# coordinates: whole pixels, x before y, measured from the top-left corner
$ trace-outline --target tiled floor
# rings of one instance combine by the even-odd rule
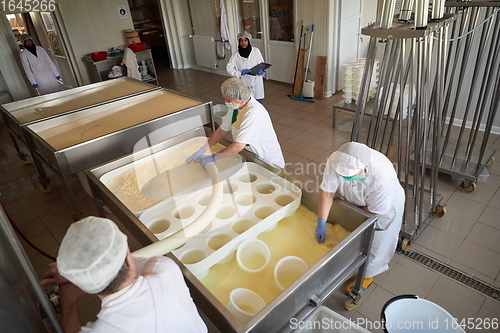
[[[458,188],[459,182],[453,182],[449,175],[440,174],[438,189],[444,196],[447,212],[443,218],[434,218],[424,226],[412,247],[488,283],[500,288],[500,162],[487,168],[490,174],[486,183],[478,184],[476,191],[470,194],[463,193]],[[301,181],[317,181],[321,179],[322,164],[334,150],[349,140],[352,112],[337,111],[337,128],[332,129],[332,105],[340,100],[339,94],[314,103],[292,100],[286,96],[292,91],[290,86],[267,81],[265,85],[266,96],[264,104],[269,112],[283,150],[288,169]],[[445,277],[396,254],[392,260],[390,270],[376,277],[374,283],[363,296],[357,308],[349,312],[343,308],[344,294],[338,289],[324,304],[345,317],[364,322],[370,321],[377,327],[382,306],[391,297],[402,294],[415,294],[437,303],[459,319],[476,318],[491,319],[500,317],[500,303],[492,300]],[[4,125],[0,123],[0,183],[1,201],[15,222],[32,242],[51,255],[56,256],[59,244],[67,229],[72,212],[65,187],[56,177],[52,177],[52,193],[42,194],[34,184],[37,177],[33,166],[22,164],[16,155]],[[166,88],[207,100],[212,100],[214,105],[223,103],[219,89],[220,85],[227,77],[194,70],[174,70],[158,68],[160,84]],[[95,296],[86,296],[79,301],[81,323],[94,319],[101,303]],[[93,201],[85,192],[75,176],[71,181],[80,205],[84,208],[85,215],[98,215]],[[50,260],[23,243],[24,248],[37,274],[42,275]],[[500,137],[491,134],[489,145],[497,149],[496,159],[500,161]],[[140,245],[129,232],[131,250],[137,249]],[[217,331],[214,325],[210,324],[210,332]],[[372,332],[382,332],[381,328],[375,328]],[[469,330],[485,332],[489,330]]]

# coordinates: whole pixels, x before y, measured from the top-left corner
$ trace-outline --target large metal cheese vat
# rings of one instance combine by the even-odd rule
[[[291,330],[289,324],[291,318],[303,319],[326,300],[340,285],[359,269],[357,287],[364,276],[364,269],[373,236],[375,217],[352,205],[341,200],[335,200],[331,210],[329,222],[341,225],[350,232],[348,236],[313,265],[303,275],[269,303],[246,324],[240,323],[218,299],[171,253],[166,254],[180,266],[197,306],[216,324],[218,329],[224,332],[286,332]],[[144,247],[159,240],[100,180],[102,176],[111,171],[133,162],[139,158],[147,156],[154,152],[169,148],[194,137],[207,134],[201,128],[184,133],[135,154],[130,154],[98,166],[85,170],[96,204],[101,215],[105,217],[104,206],[111,210],[115,215]],[[301,204],[313,212],[317,210],[318,194],[316,189],[302,187],[302,195]],[[246,160],[256,163],[296,184],[301,184],[279,169],[275,168],[259,160],[252,154],[245,150],[241,153]],[[355,301],[360,297],[362,291],[355,295]]]
[[[26,157],[19,147],[18,142],[24,145],[31,152],[27,142],[24,128],[29,125],[40,121],[54,118],[59,116],[97,106],[144,93],[161,89],[160,87],[126,77],[116,79],[83,86],[13,102],[0,105],[0,114],[9,132],[11,139],[19,157],[26,162]],[[37,160],[33,160],[41,179],[41,183],[45,185],[49,183],[42,166]]]
[[[43,162],[54,173],[62,178],[68,190],[73,208],[78,216],[79,211],[74,199],[73,193],[68,181],[68,176],[123,155],[131,153],[138,142],[145,137],[150,140],[152,133],[159,133],[158,137],[164,139],[177,135],[180,130],[178,124],[182,123],[182,129],[188,129],[211,123],[211,102],[206,102],[166,90],[154,91],[56,117],[25,126],[26,138],[35,158]]]

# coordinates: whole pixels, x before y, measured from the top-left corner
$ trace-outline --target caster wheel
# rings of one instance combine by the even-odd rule
[[[39,190],[43,193],[51,193],[51,186],[52,185],[48,184],[44,186],[44,185],[40,183],[36,183],[38,184],[36,185]]]
[[[409,239],[405,238],[404,238],[401,243],[400,247],[402,251],[406,252],[410,249],[411,245],[411,243]]]
[[[439,205],[438,207],[437,205],[436,211],[432,212],[432,215],[435,217],[439,218],[443,217],[446,213],[446,207]]]
[[[492,166],[495,162],[494,156],[493,158],[492,156],[488,162],[487,161],[486,167],[488,167]]]
[[[349,309],[349,311],[354,309],[357,305],[354,301],[355,300],[347,300],[344,302],[344,306],[348,311]]]
[[[471,182],[469,186],[465,186],[465,182],[462,182],[459,187],[459,189],[463,192],[468,193],[472,193],[476,188],[476,184],[473,182]]]
[[[20,157],[21,161],[21,163],[27,165],[27,164],[31,164],[32,163],[32,159],[31,156],[27,155],[22,155],[24,156]]]

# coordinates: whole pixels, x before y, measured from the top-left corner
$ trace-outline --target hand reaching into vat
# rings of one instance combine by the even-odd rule
[[[200,160],[200,159],[206,151],[206,149],[205,147],[201,147],[201,148],[186,159],[186,163],[196,162]]]
[[[48,266],[47,272],[43,275],[43,279],[41,282],[42,286],[47,287],[47,286],[58,285],[69,282],[68,281],[68,280],[59,274],[58,268],[56,263],[50,263]]]
[[[319,243],[324,243],[324,242],[326,235],[326,221],[323,219],[318,219],[315,235],[316,239],[318,242]]]

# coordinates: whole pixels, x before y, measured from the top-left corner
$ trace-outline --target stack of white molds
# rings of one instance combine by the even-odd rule
[[[297,186],[262,167],[254,163],[244,163],[220,173],[224,183],[223,188],[223,200],[214,220],[198,235],[185,235],[190,238],[186,244],[171,252],[199,279],[205,277],[213,265],[229,261],[233,256],[235,251],[241,242],[247,239],[256,238],[260,233],[274,229],[280,220],[293,214],[300,205],[301,197],[301,190]],[[210,199],[212,191],[209,180],[173,197],[145,211],[140,217],[140,221],[153,232],[158,239],[163,239],[173,234],[194,221],[204,210]]]
[[[361,58],[344,65],[343,64],[344,70],[343,79],[344,81],[343,96],[346,104],[352,103],[352,100],[358,101],[363,74],[365,69],[366,58]],[[368,98],[374,98],[378,84],[378,72],[379,60],[375,60],[369,88]]]
[[[113,194],[133,213],[138,217],[147,209],[161,202],[142,197],[140,189],[150,180],[160,172],[173,169],[178,170],[181,164],[186,176],[181,179],[176,171],[176,178],[169,190],[175,194],[206,180],[209,178],[208,173],[200,167],[199,163],[185,164],[186,158],[203,146],[207,141],[206,137],[200,136],[185,141],[181,143],[150,155],[140,154],[134,162],[125,165],[109,172],[100,177],[100,181],[110,189]],[[230,158],[215,162],[217,167],[221,171],[241,162],[241,155],[234,154],[235,155]],[[219,151],[225,147],[218,145],[216,150]]]

